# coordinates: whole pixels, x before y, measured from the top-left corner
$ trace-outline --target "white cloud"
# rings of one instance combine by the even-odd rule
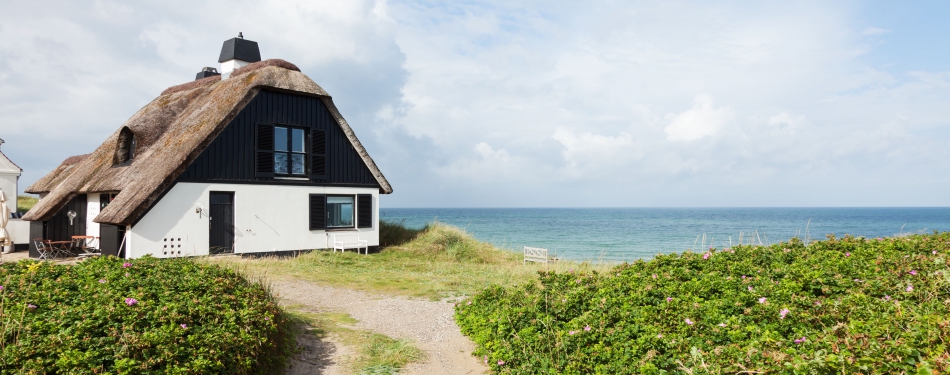
[[[580,166],[586,167],[581,171],[588,171],[592,168],[603,167],[610,168],[626,161],[640,158],[639,150],[634,148],[634,142],[630,134],[621,134],[617,136],[606,136],[585,132],[578,134],[568,128],[558,128],[551,137],[560,143],[564,148],[562,155],[568,166],[577,173],[576,168]]]
[[[493,159],[499,161],[503,163],[509,161],[509,156],[507,150],[503,149],[498,150],[494,150],[491,146],[484,142],[479,142],[474,148],[475,152],[482,156],[483,159]]]
[[[695,97],[693,107],[679,114],[668,114],[666,119],[671,119],[670,124],[664,128],[667,135],[667,140],[674,141],[694,141],[709,136],[716,136],[725,125],[734,119],[736,111],[729,107],[715,108],[712,97],[708,95],[700,95]]]

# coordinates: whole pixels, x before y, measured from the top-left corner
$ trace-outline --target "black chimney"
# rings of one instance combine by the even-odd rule
[[[250,63],[259,62],[261,59],[259,48],[257,42],[243,39],[243,33],[239,33],[239,37],[226,40],[223,45],[219,58],[219,63],[231,60],[241,60]]]
[[[212,67],[205,67],[198,73],[197,74],[195,80],[199,80],[208,77],[221,75],[222,74],[218,73],[217,69]]]

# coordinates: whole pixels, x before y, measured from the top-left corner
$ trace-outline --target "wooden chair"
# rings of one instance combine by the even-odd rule
[[[75,242],[74,241],[73,247],[79,251],[78,257],[82,258],[101,255],[98,248],[89,244],[89,242],[97,242],[98,237],[92,236],[72,236],[72,238]]]

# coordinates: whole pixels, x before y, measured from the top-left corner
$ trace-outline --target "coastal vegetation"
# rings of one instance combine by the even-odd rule
[[[947,341],[950,332],[950,232],[888,238],[833,237],[807,244],[797,239],[769,246],[745,246],[694,253],[661,255],[652,260],[620,265],[605,272],[574,270],[541,271],[539,281],[512,286],[494,285],[456,305],[456,319],[464,333],[476,342],[478,356],[498,374],[674,374],[777,373],[800,374],[933,374],[950,372],[950,352]]]
[[[17,198],[17,212],[26,212],[30,210],[40,199],[36,197],[27,196],[23,195],[19,195]]]
[[[147,257],[135,260],[102,257],[87,260],[72,266],[27,260],[0,265],[0,373],[143,374],[266,374],[280,369],[294,350],[292,324],[264,286],[249,281],[232,270],[183,259],[158,259]]]
[[[570,262],[522,265],[522,254],[497,248],[488,243],[479,241],[459,228],[435,221],[420,229],[408,228],[401,224],[382,221],[380,225],[380,241],[382,249],[378,254],[364,255],[353,252],[337,253],[326,251],[315,251],[294,257],[244,258],[211,258],[212,262],[230,267],[245,273],[274,280],[285,279],[299,279],[371,292],[438,299],[472,295],[492,285],[509,286],[538,281],[538,270],[567,270],[572,268],[579,271],[608,270],[613,265]]]
[[[587,271],[606,270],[612,266],[586,263],[568,263],[544,265],[534,264],[522,265],[521,255],[477,240],[462,229],[437,222],[418,229],[406,227],[403,223],[381,221],[380,226],[380,253],[366,255],[353,252],[335,253],[328,251],[314,251],[294,257],[268,257],[258,258],[212,257],[206,261],[233,269],[240,273],[271,281],[286,280],[304,280],[321,284],[382,294],[421,297],[435,300],[448,298],[455,300],[477,293],[492,285],[512,286],[538,281],[538,270],[567,270],[571,268]],[[312,328],[302,334],[313,334],[319,339],[331,336],[357,351],[347,360],[346,367],[360,374],[395,374],[408,363],[420,361],[424,355],[412,343],[353,328],[354,318],[342,313],[313,313],[292,305],[285,307],[297,320]]]

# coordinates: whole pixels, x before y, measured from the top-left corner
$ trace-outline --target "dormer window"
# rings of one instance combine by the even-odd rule
[[[135,158],[136,142],[134,134],[128,127],[123,127],[118,136],[113,165],[122,165],[128,163]]]

